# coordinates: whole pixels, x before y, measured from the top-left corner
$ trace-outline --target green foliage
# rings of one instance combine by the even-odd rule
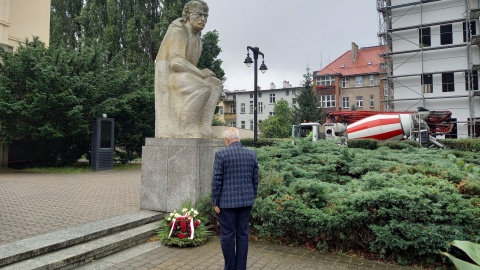
[[[312,122],[317,122],[320,118],[320,114],[321,110],[318,109],[319,105],[317,97],[315,94],[313,85],[312,74],[309,68],[307,68],[306,73],[303,75],[304,79],[301,83],[302,83],[302,89],[297,91],[296,99],[298,106],[294,105],[293,108],[293,122],[295,123]]]
[[[450,149],[454,149],[463,151],[480,152],[480,139],[476,138],[466,138],[462,139],[446,139],[441,141],[446,147]]]
[[[326,251],[349,251],[358,252],[402,264],[440,265],[445,263],[437,250],[447,248],[450,239],[463,239],[474,241],[480,238],[480,198],[477,192],[480,161],[463,152],[452,155],[452,149],[428,149],[410,146],[389,148],[384,146],[374,150],[359,148],[346,148],[327,141],[320,141],[314,144],[300,141],[294,145],[289,142],[278,143],[273,147],[256,148],[261,177],[258,194],[252,213],[252,234],[266,240],[307,246]],[[468,158],[469,163],[462,163],[462,158]]]
[[[214,72],[217,78],[223,81],[227,80],[226,79],[224,70],[221,68],[222,60],[217,58],[222,50],[218,45],[219,41],[219,34],[215,29],[214,31],[210,31],[206,33],[202,36],[202,44],[203,42],[202,54],[197,65],[199,69],[207,68]]]
[[[114,57],[108,62],[108,53],[101,45],[79,50],[62,47],[46,47],[37,38],[21,45],[16,53],[0,52],[3,62],[0,66],[0,111],[0,138],[5,141],[14,142],[12,146],[23,159],[31,160],[34,166],[61,166],[72,163],[90,151],[91,127],[94,119],[104,113],[116,119],[116,147],[123,149],[120,159],[125,162],[141,155],[141,147],[146,136],[153,136],[153,89],[142,86],[147,80],[139,69],[126,69],[120,57]]]
[[[218,234],[220,233],[220,227],[218,221],[217,214],[214,209],[212,204],[212,200],[211,193],[209,193],[205,195],[200,197],[197,202],[197,208],[201,216],[205,217],[205,221],[204,225],[210,230]]]
[[[387,147],[391,149],[401,150],[404,149],[408,149],[414,147],[420,147],[419,143],[411,140],[404,140],[400,141],[378,141],[379,147]]]
[[[274,115],[270,116],[266,119],[259,123],[259,127],[261,131],[261,138],[287,138],[291,136],[292,123],[292,113],[287,101],[282,99],[276,103],[274,107]]]
[[[259,138],[257,144],[258,147],[268,146],[272,146],[278,143],[278,142],[282,142],[286,140],[285,139],[281,139],[263,138]],[[242,138],[241,141],[242,145],[248,147],[254,147],[253,142],[253,138]]]
[[[347,140],[347,144],[349,148],[359,148],[373,150],[377,149],[379,146],[379,141],[374,139],[354,139],[350,140]]]
[[[461,250],[469,257],[466,259],[462,258],[458,258],[451,254],[447,252],[440,252],[444,255],[451,259],[455,266],[459,270],[480,270],[480,244],[467,241],[462,241],[456,240],[450,243],[451,246]]]

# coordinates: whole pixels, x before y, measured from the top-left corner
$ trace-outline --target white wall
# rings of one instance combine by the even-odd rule
[[[299,88],[283,88],[279,89],[273,89],[263,90],[257,91],[258,97],[256,102],[263,104],[263,112],[258,108],[257,120],[259,121],[267,119],[274,108],[275,103],[270,103],[270,95],[275,93],[275,101],[277,102],[282,99],[287,101],[290,106],[292,106],[292,99],[295,98],[294,91],[299,91]],[[245,120],[245,129],[250,129],[250,121],[254,121],[254,114],[250,112],[250,101],[254,101],[253,95],[253,91],[240,91],[234,92],[236,95],[236,106],[237,128],[241,128],[241,122]],[[245,112],[243,115],[241,112],[241,105],[243,102],[245,105]]]

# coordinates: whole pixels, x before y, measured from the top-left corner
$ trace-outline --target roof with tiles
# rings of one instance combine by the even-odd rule
[[[381,59],[379,55],[381,50],[381,46],[373,46],[371,47],[366,47],[358,49],[358,52],[355,61],[352,61],[353,57],[352,49],[348,51],[321,70],[314,73],[315,76],[322,75],[334,75],[349,76],[365,74],[380,73],[380,65]]]

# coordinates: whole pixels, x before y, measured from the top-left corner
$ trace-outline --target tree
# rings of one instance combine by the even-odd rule
[[[312,74],[307,66],[306,73],[303,75],[304,79],[301,83],[303,88],[299,91],[299,93],[296,97],[298,107],[294,105],[293,112],[293,118],[295,123],[310,122],[314,122],[320,120],[320,112],[318,100],[315,94],[312,81]]]
[[[292,112],[289,106],[287,101],[282,99],[276,103],[274,107],[274,115],[269,117],[265,120],[259,123],[259,129],[260,127],[262,137],[267,138],[285,138],[290,137],[292,126]]]
[[[32,161],[33,165],[50,165],[59,166],[74,162],[90,151],[91,126],[95,118],[104,113],[116,118],[116,147],[122,148],[131,158],[135,154],[140,154],[144,138],[153,136],[153,92],[143,85],[138,70],[125,68],[122,55],[115,56],[107,64],[108,52],[101,46],[84,47],[81,51],[64,47],[47,47],[36,38],[32,41],[26,41],[25,45],[21,45],[16,53],[8,53],[0,48],[0,57],[4,60],[0,67],[0,120],[0,141],[17,142],[18,152],[24,153],[24,158]]]
[[[214,72],[217,78],[223,81],[227,80],[226,79],[224,70],[221,68],[222,60],[216,59],[222,50],[218,45],[219,39],[219,33],[215,30],[214,31],[210,31],[206,33],[202,36],[202,40],[203,46],[201,58],[199,60],[198,66],[200,69],[207,68]]]

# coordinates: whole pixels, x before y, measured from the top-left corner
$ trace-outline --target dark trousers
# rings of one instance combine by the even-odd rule
[[[220,225],[220,238],[222,250],[225,262],[225,270],[245,270],[246,266],[248,250],[249,222],[249,219],[251,211],[251,207],[242,207],[240,208],[221,208],[218,216]]]

